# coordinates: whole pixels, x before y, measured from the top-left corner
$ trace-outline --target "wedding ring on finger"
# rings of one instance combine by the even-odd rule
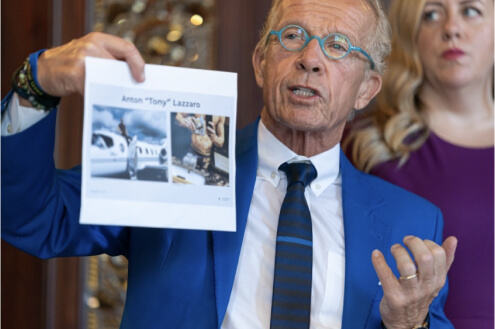
[[[417,272],[413,274],[408,276],[402,277],[404,276],[400,276],[399,279],[402,280],[406,281],[417,277],[418,276],[418,272]]]

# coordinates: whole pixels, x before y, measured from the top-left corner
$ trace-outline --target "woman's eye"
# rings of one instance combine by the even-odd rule
[[[468,7],[464,9],[463,12],[464,15],[470,17],[475,17],[481,15],[481,12],[477,9],[473,7]]]
[[[439,14],[438,12],[434,10],[429,10],[431,11],[426,11],[423,15],[423,20],[428,21],[437,21],[439,18]]]

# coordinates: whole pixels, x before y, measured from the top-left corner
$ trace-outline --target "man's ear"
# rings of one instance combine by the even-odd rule
[[[255,76],[256,81],[258,86],[261,88],[263,87],[264,78],[265,60],[265,55],[263,54],[263,50],[258,47],[256,47],[253,54],[252,59],[252,60]]]
[[[371,71],[365,77],[360,87],[354,107],[354,109],[359,110],[365,107],[376,95],[380,91],[382,83],[382,78],[380,74],[375,71]]]

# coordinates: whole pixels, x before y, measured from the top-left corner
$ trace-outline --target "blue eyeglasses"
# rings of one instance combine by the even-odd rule
[[[374,70],[375,65],[372,59],[365,51],[358,47],[352,45],[349,39],[345,36],[339,33],[333,33],[322,39],[317,36],[309,36],[303,28],[297,25],[288,25],[277,31],[270,31],[269,35],[276,35],[284,48],[290,51],[298,51],[304,48],[312,39],[316,39],[324,53],[328,57],[332,59],[341,59],[347,56],[352,51],[357,51],[361,53],[370,61],[372,70]]]

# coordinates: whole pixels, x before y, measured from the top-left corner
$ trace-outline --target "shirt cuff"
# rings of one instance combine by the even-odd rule
[[[1,136],[10,136],[28,129],[30,127],[40,121],[50,113],[46,111],[41,111],[31,107],[20,106],[18,96],[15,92],[13,95],[8,105],[6,110],[2,113],[1,128]]]

